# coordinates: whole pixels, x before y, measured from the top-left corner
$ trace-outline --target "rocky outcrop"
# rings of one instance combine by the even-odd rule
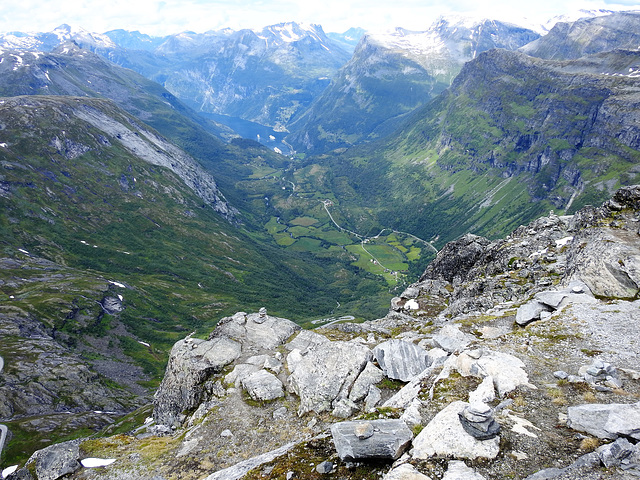
[[[218,372],[241,355],[242,348],[240,343],[225,337],[218,337],[208,341],[199,339],[190,338],[177,342],[172,349],[163,381],[154,398],[154,419],[159,425],[178,426],[184,419],[183,411],[197,408],[203,399],[204,389],[203,383],[213,374]]]
[[[252,355],[269,351],[284,343],[299,327],[291,321],[258,313],[249,315],[241,312],[231,317],[222,319],[207,341],[190,337],[176,343],[172,349],[164,378],[154,398],[154,419],[157,424],[174,427],[182,423],[185,417],[183,412],[196,409],[206,398],[207,392],[206,381],[214,374],[243,355]],[[253,365],[249,366],[238,381],[247,389],[252,397],[263,400],[270,400],[281,396],[282,390],[281,382],[273,375],[264,370],[247,382],[251,372],[260,369]],[[236,382],[238,372],[230,381]]]
[[[339,400],[348,398],[353,385],[372,357],[371,349],[361,344],[354,342],[335,341],[321,344],[311,348],[303,355],[299,350],[295,349],[287,356],[287,363],[290,373],[288,380],[288,389],[300,397],[300,403],[297,414],[302,415],[311,411],[318,413],[331,410]]]
[[[373,354],[384,373],[387,377],[407,382],[411,380],[430,365],[429,357],[425,350],[412,343],[402,340],[394,339],[380,344],[374,348]]]
[[[500,439],[495,435],[488,439],[481,440],[468,433],[461,422],[459,417],[470,404],[458,401],[450,404],[436,415],[425,427],[415,439],[413,443],[413,457],[417,459],[427,459],[433,456],[450,456],[461,459],[477,459],[481,458],[492,459],[500,453]]]
[[[375,420],[373,421],[357,421],[337,423],[331,426],[331,431],[334,445],[341,460],[346,461],[369,459],[381,459],[394,460],[398,458],[408,446],[414,435],[401,420]]]
[[[480,304],[461,316],[450,309],[425,321],[425,313],[390,313],[387,317],[365,324],[349,324],[298,333],[292,321],[271,317],[264,311],[254,314],[240,313],[222,320],[207,340],[188,338],[177,343],[158,396],[168,401],[156,403],[155,419],[165,415],[173,424],[140,426],[135,437],[118,444],[119,459],[94,478],[115,478],[129,471],[166,478],[197,465],[214,465],[199,473],[201,478],[240,478],[253,468],[252,476],[304,478],[310,473],[350,479],[365,475],[390,479],[500,480],[507,475],[531,480],[580,478],[593,480],[601,477],[603,465],[611,479],[640,473],[639,403],[627,403],[640,394],[640,373],[635,369],[640,351],[635,328],[640,320],[639,300],[602,300],[589,294],[590,284],[568,273],[585,246],[575,244],[583,229],[622,232],[636,230],[639,207],[634,189],[623,189],[620,206],[585,210],[574,218],[550,216],[520,228],[507,240],[488,243],[450,284],[442,271],[438,280],[424,280],[408,289],[407,297],[420,302],[435,291],[463,307],[463,292],[482,291],[484,303],[496,298],[502,276],[523,279],[520,294],[482,310]],[[171,433],[174,426],[179,433],[158,442],[172,446],[151,470],[136,454],[150,433]],[[416,358],[424,362],[406,385],[384,380],[408,369]],[[520,326],[518,310],[541,306],[545,314]],[[606,236],[595,235],[593,242],[605,241]],[[99,441],[88,444],[100,453]],[[113,452],[113,444],[107,443],[104,451]],[[331,430],[331,438],[319,434]]]
[[[586,209],[576,214],[574,222],[578,231],[571,247],[567,252],[567,278],[582,280],[596,297],[631,299],[637,298],[640,291],[640,247],[638,241],[639,230],[637,226],[617,219],[637,211],[640,200],[640,185],[620,189],[613,197],[601,207]]]
[[[582,431],[600,438],[609,439],[615,439],[621,436],[631,438],[636,440],[640,440],[640,403],[633,404],[589,404],[569,407],[567,425],[575,430]]]

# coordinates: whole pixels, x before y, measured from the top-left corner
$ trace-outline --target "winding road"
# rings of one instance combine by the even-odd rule
[[[381,236],[384,231],[388,230],[394,233],[410,236],[416,240],[421,242],[433,250],[433,252],[437,254],[438,250],[429,242],[409,233],[395,230],[390,228],[383,228],[375,237],[366,237],[342,227],[335,220],[327,207],[333,203],[327,200],[320,200],[326,212],[335,226],[341,231],[348,233],[355,236],[361,240],[362,249],[378,263],[382,268],[386,268],[375,256],[364,247],[365,241],[370,238],[375,239]]]

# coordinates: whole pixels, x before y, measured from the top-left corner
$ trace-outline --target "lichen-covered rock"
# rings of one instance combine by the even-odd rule
[[[384,377],[384,372],[370,362],[367,362],[367,364],[354,383],[349,395],[349,399],[355,402],[358,402],[364,399],[370,393],[370,387],[382,381]]]
[[[403,340],[393,339],[382,343],[374,348],[373,354],[381,368],[387,377],[407,382],[411,380],[429,366],[429,358],[427,352],[420,347],[412,343]]]
[[[458,459],[476,459],[480,458],[493,459],[499,454],[500,449],[499,445],[500,441],[499,437],[483,440],[476,439],[464,430],[458,415],[469,405],[465,402],[455,401],[439,412],[425,427],[413,441],[413,457],[417,459],[427,459],[434,456],[451,456]]]
[[[391,469],[383,478],[382,480],[431,480],[429,477],[421,473],[414,468],[411,464],[406,463]]]
[[[202,399],[203,389],[202,383],[212,374],[216,373],[239,357],[242,349],[240,343],[225,337],[219,337],[209,340],[187,338],[176,343],[172,349],[164,378],[154,398],[154,419],[157,424],[172,426],[182,421],[182,411],[196,408]]]
[[[396,460],[410,444],[413,434],[401,420],[373,420],[371,421],[352,421],[337,423],[331,426],[333,441],[339,457],[344,461],[354,461],[368,459],[385,459]],[[373,431],[372,435],[362,437],[357,435],[361,427],[366,424],[370,425]]]
[[[455,369],[464,376],[472,375],[482,378],[489,376],[493,378],[494,385],[500,396],[502,396],[521,385],[533,387],[529,381],[525,366],[523,362],[515,356],[497,351],[487,350],[476,350],[472,351],[465,351],[455,359]]]
[[[256,350],[268,350],[273,349],[287,341],[295,332],[302,328],[290,320],[277,317],[262,315],[259,313],[247,314],[240,312],[231,317],[227,317],[221,320],[216,328],[210,336],[210,339],[217,337],[226,337],[240,342],[243,346],[243,351],[255,348]]]
[[[241,382],[244,389],[248,392],[252,399],[256,400],[265,401],[273,400],[284,396],[284,390],[282,382],[274,375],[264,370],[259,370],[248,375]]]
[[[288,389],[300,397],[299,416],[311,411],[318,413],[332,410],[333,402],[348,397],[353,384],[373,355],[368,347],[356,342],[336,341],[314,345],[303,356],[296,348],[287,357],[287,364],[291,374],[288,379]]]
[[[72,441],[55,444],[35,452],[26,463],[24,468],[18,470],[8,478],[24,480],[57,480],[80,469],[81,465],[79,461],[80,456],[78,439]],[[34,479],[30,472],[35,472],[36,478]]]
[[[632,438],[640,441],[640,402],[632,404],[585,404],[568,408],[568,416],[567,425],[575,430],[585,432],[600,438],[609,439],[615,439],[621,436]]]

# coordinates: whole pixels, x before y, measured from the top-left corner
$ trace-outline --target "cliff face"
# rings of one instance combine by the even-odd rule
[[[85,441],[65,447],[75,460],[90,456],[115,459],[105,470],[83,470],[78,464],[68,478],[127,478],[131,471],[140,478],[178,474],[195,479],[313,478],[331,472],[345,479],[450,478],[577,478],[592,479],[627,478],[640,469],[640,452],[637,446],[640,385],[637,371],[640,274],[639,230],[640,185],[623,189],[601,207],[588,207],[571,216],[547,216],[519,228],[503,240],[492,241],[469,234],[447,245],[415,284],[394,300],[387,317],[362,324],[340,324],[302,332],[291,321],[268,315],[266,309],[254,314],[240,313],[222,320],[207,340],[188,337],[174,345],[165,379],[156,394],[153,418],[133,435]],[[31,473],[43,461],[39,455],[16,478],[41,478]]]
[[[637,174],[640,133],[637,128],[639,99],[636,89],[636,66],[639,52],[618,50],[570,62],[558,62],[536,59],[514,51],[492,50],[465,65],[450,89],[414,117],[415,122],[391,143],[390,159],[400,151],[417,151],[432,156],[436,153],[437,165],[453,177],[472,170],[475,174],[493,172],[506,178],[517,177],[527,180],[528,195],[535,201],[544,200],[565,211],[584,205],[606,190],[608,173],[617,172],[622,181],[630,180]]]
[[[389,135],[399,127],[409,113],[434,98],[449,87],[464,63],[493,48],[515,49],[537,38],[539,34],[527,29],[493,20],[478,20],[442,17],[427,30],[418,32],[398,28],[389,34],[368,34],[362,38],[352,57],[337,73],[328,87],[316,98],[311,106],[294,120],[288,129],[293,133],[286,138],[294,147],[309,153],[320,153]]]
[[[635,49],[640,45],[640,16],[635,12],[616,12],[608,15],[591,18],[585,18],[572,22],[559,22],[544,36],[522,47],[520,51],[532,56],[545,59],[564,60],[576,59],[585,56],[618,48]]]

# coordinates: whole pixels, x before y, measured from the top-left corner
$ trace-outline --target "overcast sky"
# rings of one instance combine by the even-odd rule
[[[117,28],[136,30],[152,35],[165,35],[189,30],[199,32],[227,27],[235,29],[256,28],[287,21],[321,24],[326,32],[344,32],[350,27],[361,27],[371,31],[381,31],[400,26],[412,30],[425,30],[438,15],[455,13],[514,21],[522,17],[541,23],[554,16],[582,9],[640,10],[640,0],[410,0],[317,0],[108,0],[0,0],[0,32],[18,31],[35,32],[47,32],[64,23],[101,33]]]

